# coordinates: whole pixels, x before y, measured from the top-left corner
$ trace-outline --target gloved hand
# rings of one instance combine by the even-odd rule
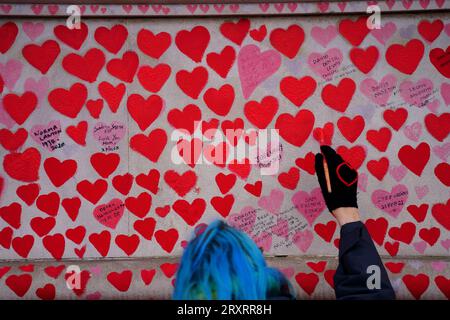
[[[357,185],[358,173],[348,162],[344,161],[340,155],[336,153],[334,149],[329,146],[323,145],[321,149],[328,166],[331,188],[331,193],[328,192],[327,188],[327,184],[324,171],[323,158],[322,153],[317,153],[315,156],[315,168],[318,179],[328,210],[331,212],[336,209],[342,207],[351,207],[358,208],[357,203]]]

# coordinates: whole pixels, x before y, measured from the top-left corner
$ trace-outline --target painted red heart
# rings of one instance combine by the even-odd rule
[[[12,247],[16,253],[20,256],[24,258],[28,258],[29,253],[31,250],[34,244],[34,237],[30,235],[25,235],[21,237],[17,237],[13,238],[12,243]]]
[[[72,178],[77,170],[77,161],[69,159],[67,160],[61,161],[54,157],[49,157],[44,162],[44,168],[47,175],[55,187],[59,187],[65,184],[68,180]]]
[[[388,226],[388,222],[385,218],[381,217],[380,218],[374,219],[368,219],[365,223],[365,225],[372,239],[380,246],[382,246],[387,232]]]
[[[115,54],[119,52],[126,40],[128,35],[128,31],[126,27],[122,25],[118,24],[109,29],[102,26],[97,28],[94,35],[95,40],[107,50],[112,53]]]
[[[414,275],[408,274],[403,276],[402,279],[403,282],[406,286],[411,294],[413,295],[415,299],[419,299],[428,288],[430,283],[429,278],[426,274],[422,274]]]
[[[441,233],[439,228],[435,227],[431,227],[433,228],[424,228],[420,229],[419,233],[419,237],[429,244],[431,246],[435,245],[439,238]]]
[[[79,193],[87,200],[91,202],[92,204],[96,204],[103,196],[106,192],[108,187],[108,183],[105,180],[99,179],[92,183],[87,180],[83,180],[78,183],[76,188]]]
[[[262,187],[262,181],[256,181],[254,184],[248,183],[244,186],[244,189],[248,192],[257,197],[258,197],[261,195]]]
[[[236,175],[232,174],[230,174],[218,173],[215,178],[215,180],[222,194],[226,194],[227,193],[232,189],[235,184],[236,180]]]
[[[55,216],[58,214],[60,203],[60,197],[58,193],[54,192],[50,192],[50,193],[41,195],[37,198],[36,203],[37,208],[42,211],[51,216]]]
[[[143,281],[146,286],[150,285],[156,273],[156,270],[154,269],[150,269],[152,270],[141,270],[141,277]]]
[[[389,236],[393,239],[404,243],[409,244],[411,243],[414,237],[416,230],[416,225],[410,222],[405,222],[399,227],[391,227],[388,232]]]
[[[418,66],[423,56],[424,50],[424,45],[420,40],[416,39],[411,39],[406,45],[396,44],[392,44],[386,51],[385,57],[387,62],[393,67],[403,73],[410,75],[414,73]]]
[[[386,151],[392,136],[392,134],[388,127],[384,127],[377,130],[371,129],[366,132],[366,138],[368,142],[369,142],[377,149],[381,152],[385,152]]]
[[[47,251],[51,254],[54,259],[59,260],[61,259],[64,254],[65,248],[65,239],[63,235],[58,233],[53,235],[48,235],[43,238],[43,244]]]
[[[179,235],[177,230],[173,228],[166,230],[159,230],[155,232],[155,238],[158,243],[161,247],[162,249],[168,253],[171,253],[178,239]]]
[[[31,44],[27,45],[22,49],[22,53],[25,59],[34,67],[39,70],[42,74],[46,74],[51,67],[58,56],[60,52],[60,48],[58,43],[53,40],[47,40],[41,45]]]
[[[151,193],[156,194],[158,193],[158,189],[160,174],[158,170],[154,169],[150,169],[148,173],[149,174],[142,173],[137,176],[136,177],[136,183],[143,188],[144,188],[150,191]]]
[[[201,62],[204,53],[209,43],[210,39],[210,35],[208,29],[202,26],[195,26],[191,31],[185,30],[181,30],[176,34],[175,41],[177,48],[188,57],[195,62]]]
[[[387,157],[383,157],[378,160],[371,160],[367,162],[367,168],[370,173],[380,181],[382,181],[387,172],[389,168],[389,161]]]
[[[443,162],[444,163],[440,163],[435,167],[434,172],[439,181],[441,181],[445,186],[449,187],[450,185],[450,164]]]
[[[9,93],[3,97],[3,106],[6,111],[9,115],[17,124],[21,125],[26,122],[26,121],[36,108],[38,100],[34,92],[27,91],[21,95],[17,95],[13,93]]]
[[[0,52],[3,54],[7,52],[14,43],[17,36],[19,30],[18,29],[17,25],[13,22],[7,22],[0,26]]]
[[[5,283],[18,297],[23,297],[28,291],[31,286],[33,280],[31,275],[27,274],[23,274],[21,275],[11,275],[6,278]]]
[[[376,46],[370,46],[365,49],[361,48],[357,48],[355,47],[350,50],[350,58],[353,63],[359,70],[365,74],[368,74],[373,68],[377,62],[379,56],[379,52]]]
[[[27,149],[22,153],[11,153],[4,156],[3,162],[3,166],[6,173],[12,178],[20,181],[27,182],[31,182],[35,181],[39,179],[39,170],[41,158],[40,152],[35,148],[32,147]]]
[[[225,197],[216,196],[211,198],[211,204],[214,208],[222,217],[226,218],[229,214],[232,208],[235,201],[234,195],[230,194],[228,195],[223,196]]]
[[[131,189],[133,182],[134,178],[132,174],[128,173],[127,173],[123,175],[116,175],[112,180],[113,187],[122,194],[127,196]]]
[[[304,158],[298,158],[295,160],[295,164],[300,168],[312,175],[315,174],[315,154],[312,152],[308,152],[305,156]]]
[[[128,97],[127,104],[128,111],[141,130],[144,131],[157,119],[161,112],[163,108],[164,103],[161,97],[157,95],[151,95],[146,99],[138,94],[133,94]]]
[[[240,46],[245,38],[250,28],[250,20],[246,18],[242,18],[237,21],[238,22],[229,21],[222,23],[220,27],[220,31],[226,38]]]
[[[108,62],[106,68],[109,73],[113,76],[120,80],[128,83],[132,82],[136,73],[139,63],[139,59],[137,54],[133,51],[128,51],[123,54],[121,59],[119,58],[113,59]]]
[[[115,242],[120,249],[122,249],[127,256],[131,256],[137,249],[139,245],[140,241],[140,239],[138,235],[134,234],[130,235],[125,235],[121,234],[116,236],[115,241]]]
[[[16,190],[16,193],[20,199],[21,198],[28,206],[32,205],[39,194],[40,188],[39,184],[35,183],[31,183],[31,184],[19,186]]]
[[[398,157],[401,162],[412,172],[417,176],[421,176],[422,173],[429,160],[430,156],[430,147],[427,143],[422,142],[415,148],[409,145],[402,146],[398,152]]]
[[[55,26],[53,30],[56,37],[70,47],[76,50],[79,50],[84,42],[88,34],[88,27],[85,23],[81,22],[79,28],[75,28],[71,29],[65,25],[61,25]]]
[[[235,49],[231,46],[225,46],[220,53],[212,52],[207,54],[206,60],[208,65],[212,69],[220,76],[225,79],[226,78],[234,63],[236,58],[236,54]]]
[[[247,119],[254,125],[260,129],[265,129],[272,121],[278,110],[279,105],[278,101],[275,97],[271,96],[266,96],[260,102],[256,101],[248,101],[244,106],[244,113]]]
[[[73,197],[75,198],[66,198],[62,200],[61,204],[65,210],[67,214],[72,221],[75,221],[78,216],[79,211],[81,204],[81,200],[77,197]]]
[[[88,128],[88,124],[87,121],[80,121],[77,125],[69,126],[67,127],[66,131],[67,135],[73,139],[78,145],[85,146],[86,144],[86,136]]]
[[[180,89],[188,96],[194,99],[198,98],[200,93],[205,86],[208,80],[208,72],[204,67],[200,66],[195,68],[190,72],[186,70],[181,70],[177,72],[176,77],[176,82]]]
[[[314,227],[315,232],[326,242],[331,242],[333,236],[335,232],[337,225],[335,221],[329,221],[327,224],[317,223]]]
[[[228,169],[239,177],[244,180],[249,176],[251,169],[251,165],[249,159],[246,158],[241,160],[233,159],[228,165]]]
[[[107,230],[105,230],[99,233],[93,233],[89,236],[89,240],[102,257],[106,257],[108,254],[110,247],[111,237],[111,233]]]
[[[100,50],[96,48],[92,48],[86,52],[84,56],[79,55],[74,53],[70,53],[63,58],[62,63],[63,68],[70,74],[78,78],[86,81],[92,83],[96,81],[98,76],[105,63],[105,57],[104,53]]]
[[[300,147],[303,145],[310,135],[313,128],[315,119],[314,114],[310,111],[305,109],[300,111],[294,116],[287,113],[281,114],[277,119],[275,124],[275,128],[279,130],[280,136],[285,140],[295,146]]]
[[[304,42],[305,36],[304,30],[299,26],[294,24],[290,26],[286,29],[278,28],[273,30],[270,35],[270,42],[273,47],[288,58],[292,59],[296,56],[299,51],[301,46]]]
[[[148,136],[141,134],[137,134],[130,138],[130,148],[143,156],[154,163],[158,162],[158,160],[166,145],[167,141],[167,135],[165,131],[161,129],[156,129],[151,131]]]
[[[315,92],[317,86],[317,82],[313,78],[309,76],[305,76],[297,79],[297,77],[289,76],[282,79],[280,83],[280,90],[282,94],[296,106],[299,107]]]
[[[120,155],[116,153],[93,153],[90,158],[90,162],[92,166],[95,170],[102,178],[107,179],[117,168],[120,162]]]
[[[35,217],[31,219],[30,224],[31,227],[36,234],[40,237],[42,237],[48,234],[54,227],[56,223],[56,222],[55,218],[51,217],[42,218],[40,217]]]
[[[386,122],[395,130],[398,131],[402,126],[405,122],[408,116],[408,111],[404,108],[398,108],[393,110],[389,109],[385,110],[383,113],[383,117]]]
[[[141,192],[137,197],[128,197],[125,201],[125,205],[127,209],[139,218],[144,218],[148,213],[151,207],[152,203],[152,199],[151,195],[145,192]]]
[[[119,83],[119,84],[115,86],[109,83],[110,82],[102,81],[98,86],[98,90],[100,94],[106,101],[110,109],[113,113],[116,113],[119,107],[126,90],[126,88],[124,84],[123,83]]]
[[[278,179],[279,183],[285,188],[292,190],[296,189],[300,178],[300,170],[295,167],[291,167],[288,172],[283,172],[279,174]]]
[[[206,204],[205,200],[201,198],[197,198],[190,203],[185,200],[179,200],[175,201],[172,207],[175,212],[189,225],[192,226],[196,224],[201,218],[206,208]]]
[[[217,89],[213,88],[209,88],[204,94],[203,98],[207,106],[214,112],[218,115],[222,116],[226,116],[229,112],[233,104],[235,96],[234,87],[228,84],[226,84]]]
[[[165,172],[164,177],[165,182],[181,197],[184,197],[195,185],[197,181],[197,176],[194,171],[187,171],[181,174],[173,170],[169,170]]]
[[[341,80],[337,86],[332,84],[328,84],[322,89],[321,95],[323,102],[329,107],[337,111],[341,112],[345,112],[349,105],[352,99],[356,89],[356,85],[354,81],[350,78],[345,78]]]
[[[370,32],[370,30],[367,26],[367,17],[363,16],[354,21],[350,19],[343,19],[339,24],[338,29],[340,34],[354,46],[359,46]]]
[[[15,202],[14,202],[10,204],[11,205],[1,207],[0,210],[0,217],[5,221],[12,227],[16,229],[19,229],[21,225],[21,221],[22,207],[19,203]]]
[[[314,292],[319,281],[319,278],[317,274],[313,273],[307,273],[299,272],[295,277],[295,279],[299,286],[310,296],[311,296],[313,292]]]
[[[432,210],[432,214],[436,221],[440,223],[445,229],[449,231],[450,229],[450,216],[448,213],[450,209],[450,198],[445,205],[445,203],[438,203],[433,205]]]
[[[138,32],[137,39],[137,44],[139,49],[144,53],[158,60],[166,51],[170,47],[171,43],[171,38],[170,34],[166,32],[162,32],[155,34],[151,31],[146,29],[142,29]]]
[[[36,296],[43,300],[54,300],[56,295],[56,289],[54,285],[50,283],[48,283],[41,287],[36,290]]]
[[[450,113],[445,113],[438,115],[432,114],[434,113],[430,113],[424,117],[425,126],[430,134],[437,140],[441,142],[446,139],[450,132]]]
[[[133,225],[134,229],[146,239],[151,240],[153,236],[156,225],[156,221],[154,218],[150,217],[143,220],[136,220],[134,224]]]
[[[344,116],[340,117],[337,122],[337,126],[342,134],[348,141],[352,143],[356,141],[364,129],[365,125],[365,122],[363,117],[359,115],[358,115],[353,118],[351,118]]]
[[[431,50],[429,54],[429,58],[431,62],[434,66],[441,74],[447,78],[450,78],[450,69],[448,61],[449,61],[450,57],[450,47],[449,45],[445,51],[443,49],[439,48],[435,48]]]
[[[190,135],[194,134],[196,128],[201,119],[201,111],[199,107],[193,104],[190,104],[185,106],[182,110],[174,109],[170,110],[167,116],[167,119],[170,124],[177,129],[187,131]]]
[[[76,118],[81,110],[87,98],[87,90],[86,86],[80,83],[75,83],[67,90],[62,88],[58,88],[51,91],[48,96],[48,100],[51,106],[57,111],[66,116],[70,118]]]
[[[436,277],[435,276],[435,281],[436,285],[446,297],[446,298],[450,300],[450,278],[446,278],[445,276],[440,275]]]
[[[357,170],[360,168],[366,157],[366,153],[365,148],[359,145],[357,145],[350,148],[348,148],[345,146],[339,146],[336,150],[338,154],[342,156],[343,160],[349,163],[351,167]]]
[[[441,19],[437,19],[431,22],[427,20],[422,20],[418,25],[418,31],[421,36],[430,43],[437,39],[444,28],[444,24]]]
[[[140,83],[145,89],[153,93],[159,92],[169,78],[171,73],[171,67],[167,64],[162,64],[157,65],[154,67],[146,65],[140,67],[137,76]]]
[[[67,229],[65,234],[67,238],[68,239],[72,241],[76,244],[78,244],[78,245],[82,243],[86,234],[86,228],[83,226],[78,226],[76,227]]]

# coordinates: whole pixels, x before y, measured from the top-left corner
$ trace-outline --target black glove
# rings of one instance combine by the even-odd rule
[[[357,185],[358,173],[348,162],[344,161],[340,155],[336,153],[334,149],[329,146],[323,145],[321,149],[327,163],[329,173],[331,189],[331,193],[328,192],[327,188],[327,184],[324,171],[323,158],[322,153],[317,153],[315,156],[315,168],[318,179],[328,210],[331,212],[335,209],[341,207],[351,207],[358,208],[357,203]]]

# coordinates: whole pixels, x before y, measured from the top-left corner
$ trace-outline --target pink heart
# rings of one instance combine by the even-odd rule
[[[43,8],[43,5],[39,5],[35,4],[30,6],[32,7],[31,8],[34,13],[34,14],[39,15],[41,12]]]
[[[61,124],[59,120],[54,120],[45,125],[36,125],[31,128],[31,136],[34,141],[39,145],[40,145],[49,151],[54,151],[53,147],[59,144],[60,137],[61,131]]]
[[[374,191],[371,198],[372,202],[376,207],[392,216],[392,217],[397,218],[401,212],[408,198],[408,188],[404,185],[400,184],[393,187],[390,192],[380,189]]]
[[[283,3],[274,3],[274,6],[277,12],[279,12],[279,13],[283,11],[284,5]]]
[[[248,234],[251,234],[254,225],[256,220],[256,211],[253,207],[249,206],[243,208],[240,212],[241,213],[232,214],[229,216],[228,221],[230,225],[238,229],[243,231]]]
[[[238,4],[230,4],[229,7],[231,12],[236,13],[239,9],[240,8]]]
[[[317,6],[319,10],[319,11],[323,13],[327,11],[329,7],[329,3],[327,2],[319,2],[317,5]]]
[[[141,11],[142,13],[146,13],[148,11],[149,7],[149,5],[145,5],[141,4],[142,5],[137,5],[137,6],[140,12]]]
[[[396,87],[397,79],[393,74],[388,74],[382,78],[379,82],[371,78],[364,79],[361,83],[360,88],[361,92],[373,102],[380,106],[386,105],[389,100],[392,93]]]
[[[397,29],[396,24],[393,22],[389,22],[385,24],[379,29],[372,29],[370,33],[373,36],[378,40],[378,42],[384,45],[389,39],[393,36]]]
[[[445,0],[435,0],[436,3],[439,8],[443,8],[442,7],[445,2]]]
[[[413,2],[413,0],[402,0],[402,3],[405,9],[409,9],[411,6]]]
[[[281,64],[281,56],[276,50],[268,50],[261,53],[258,46],[254,45],[245,45],[240,51],[238,55],[238,68],[243,94],[245,99],[249,98],[258,85],[275,73],[279,68]]]
[[[283,219],[278,219],[277,224],[272,227],[271,229],[272,233],[276,234],[277,236],[284,237],[287,241],[287,239],[289,235],[289,225],[287,220]]]
[[[421,199],[427,195],[429,191],[429,190],[428,186],[424,185],[425,186],[416,186],[415,189],[416,194],[419,199]]]
[[[445,25],[445,29],[444,29],[446,34],[450,37],[450,23],[449,23]]]
[[[81,7],[80,5],[80,13],[83,14],[84,14],[86,10],[86,6],[82,5]]]
[[[446,162],[448,157],[450,154],[450,142],[448,143],[446,143],[441,146],[437,145],[433,147],[433,151],[439,158],[445,162]]]
[[[358,176],[358,188],[365,192],[367,191],[368,178],[367,174],[363,173],[359,173]]]
[[[97,265],[97,266],[90,267],[90,269],[89,269],[94,275],[99,276],[100,276],[101,272],[102,272],[102,268],[101,267]]]
[[[422,8],[425,9],[427,8],[430,2],[430,0],[419,0],[419,2]]]
[[[38,23],[28,22],[24,22],[22,25],[24,31],[31,40],[34,40],[41,35],[45,28],[44,23]]]
[[[46,97],[49,89],[49,81],[47,77],[41,77],[37,82],[34,78],[29,78],[25,80],[24,87],[25,91],[30,91],[35,93],[38,99],[38,107],[40,106],[40,102],[45,100]]]
[[[307,230],[296,232],[293,237],[293,241],[295,244],[303,253],[307,252],[313,241],[314,236],[312,232],[310,230],[306,229]]]
[[[0,63],[0,73],[4,81],[6,87],[12,92],[16,83],[20,77],[22,71],[23,65],[21,61],[17,60],[11,59],[4,64]]]
[[[162,12],[166,15],[170,13],[170,8],[165,6],[163,7],[162,8]]]
[[[294,11],[296,10],[298,6],[297,3],[287,3],[287,5],[288,9],[292,12],[296,12]]]
[[[317,74],[327,81],[331,80],[333,76],[338,70],[343,58],[342,52],[337,48],[333,48],[328,50],[324,54],[320,53],[312,52],[308,57],[308,64],[311,69]]]
[[[99,7],[99,5],[90,5],[90,8],[92,13],[96,13],[98,11]]]
[[[407,80],[403,81],[400,85],[400,93],[405,102],[409,103],[418,107],[424,107],[429,101],[429,99],[433,92],[433,83],[430,79],[423,78],[415,83],[411,81]]]
[[[290,267],[286,268],[281,268],[280,271],[281,272],[288,278],[292,278],[293,277],[295,273],[295,269],[293,267]]]
[[[115,229],[120,220],[124,213],[125,204],[119,199],[113,199],[109,202],[95,207],[93,214],[96,220],[103,225],[112,229]]]
[[[120,122],[114,121],[109,125],[102,122],[96,123],[93,130],[93,135],[95,139],[99,142],[102,147],[107,149],[111,148],[112,150],[107,151],[113,151],[115,146],[117,145],[124,136],[126,132],[126,128],[124,124]]]
[[[190,4],[186,5],[186,6],[189,12],[194,13],[196,10],[198,5],[194,4]]]
[[[443,261],[434,261],[430,263],[432,267],[435,271],[440,272],[444,271],[447,267],[447,263],[446,263]]]
[[[398,182],[399,182],[403,179],[407,172],[407,168],[404,166],[402,165],[398,165],[400,166],[392,166],[389,172],[390,172],[391,176]]]
[[[336,26],[332,25],[330,25],[325,28],[322,28],[318,26],[313,27],[311,30],[311,35],[315,41],[325,48],[337,35],[338,34]]]
[[[449,239],[443,240],[441,240],[441,244],[448,252],[450,248],[450,237]]]
[[[394,7],[395,1],[396,0],[385,0],[386,3],[389,9],[392,9],[393,5]]]
[[[281,190],[275,189],[273,189],[270,194],[270,195],[262,197],[259,199],[258,204],[260,207],[273,214],[276,215],[280,212],[280,208],[282,204],[284,198],[284,194]]]
[[[270,5],[269,3],[260,3],[259,6],[262,11],[265,12],[267,11]]]
[[[207,4],[200,4],[200,6],[199,6],[201,11],[203,11],[205,13],[209,11],[209,5]]]
[[[440,86],[440,91],[446,105],[446,106],[450,105],[450,84],[446,83],[442,83],[441,88]],[[450,27],[450,24],[449,25]]]
[[[57,5],[48,5],[48,10],[51,15],[53,15],[57,13],[59,9],[59,6]]]
[[[316,187],[318,188],[313,189],[309,195],[307,191],[300,191],[293,195],[292,199],[292,203],[296,206],[296,208],[301,215],[305,218],[310,225],[314,224],[313,223],[322,212],[326,206],[320,187]]]
[[[416,251],[422,254],[424,253],[427,247],[427,243],[424,241],[419,241],[421,242],[417,242],[413,243],[413,247],[414,247]]]
[[[440,105],[440,101],[437,99],[432,100],[429,104],[428,102],[427,107],[431,112],[436,113],[437,113],[438,110]]]
[[[265,252],[269,251],[272,245],[272,235],[269,233],[264,231],[262,232],[256,236],[253,236],[252,238],[255,242],[258,247],[263,249],[264,253]]]
[[[155,13],[157,13],[162,9],[162,5],[151,5],[151,7]]]
[[[132,9],[132,5],[122,5],[123,10],[127,13],[130,13]]]
[[[337,5],[341,11],[342,12],[344,11],[347,5],[347,3],[345,2],[339,2]]]
[[[215,10],[219,13],[221,13],[225,7],[225,5],[223,4],[214,4],[213,6]]]
[[[6,14],[7,14],[11,11],[12,7],[12,5],[8,5],[2,4],[1,6],[0,4],[0,9]]]
[[[404,133],[406,137],[413,141],[418,141],[421,135],[422,131],[422,126],[420,122],[418,121],[410,125],[406,125],[403,130]]]

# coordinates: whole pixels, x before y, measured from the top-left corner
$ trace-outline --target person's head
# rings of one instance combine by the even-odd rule
[[[214,221],[205,230],[189,242],[183,254],[176,276],[173,298],[179,300],[204,299],[235,300],[244,299],[294,299],[292,286],[282,273],[276,269],[268,267],[260,250],[257,246],[245,233],[234,228],[221,221]]]

